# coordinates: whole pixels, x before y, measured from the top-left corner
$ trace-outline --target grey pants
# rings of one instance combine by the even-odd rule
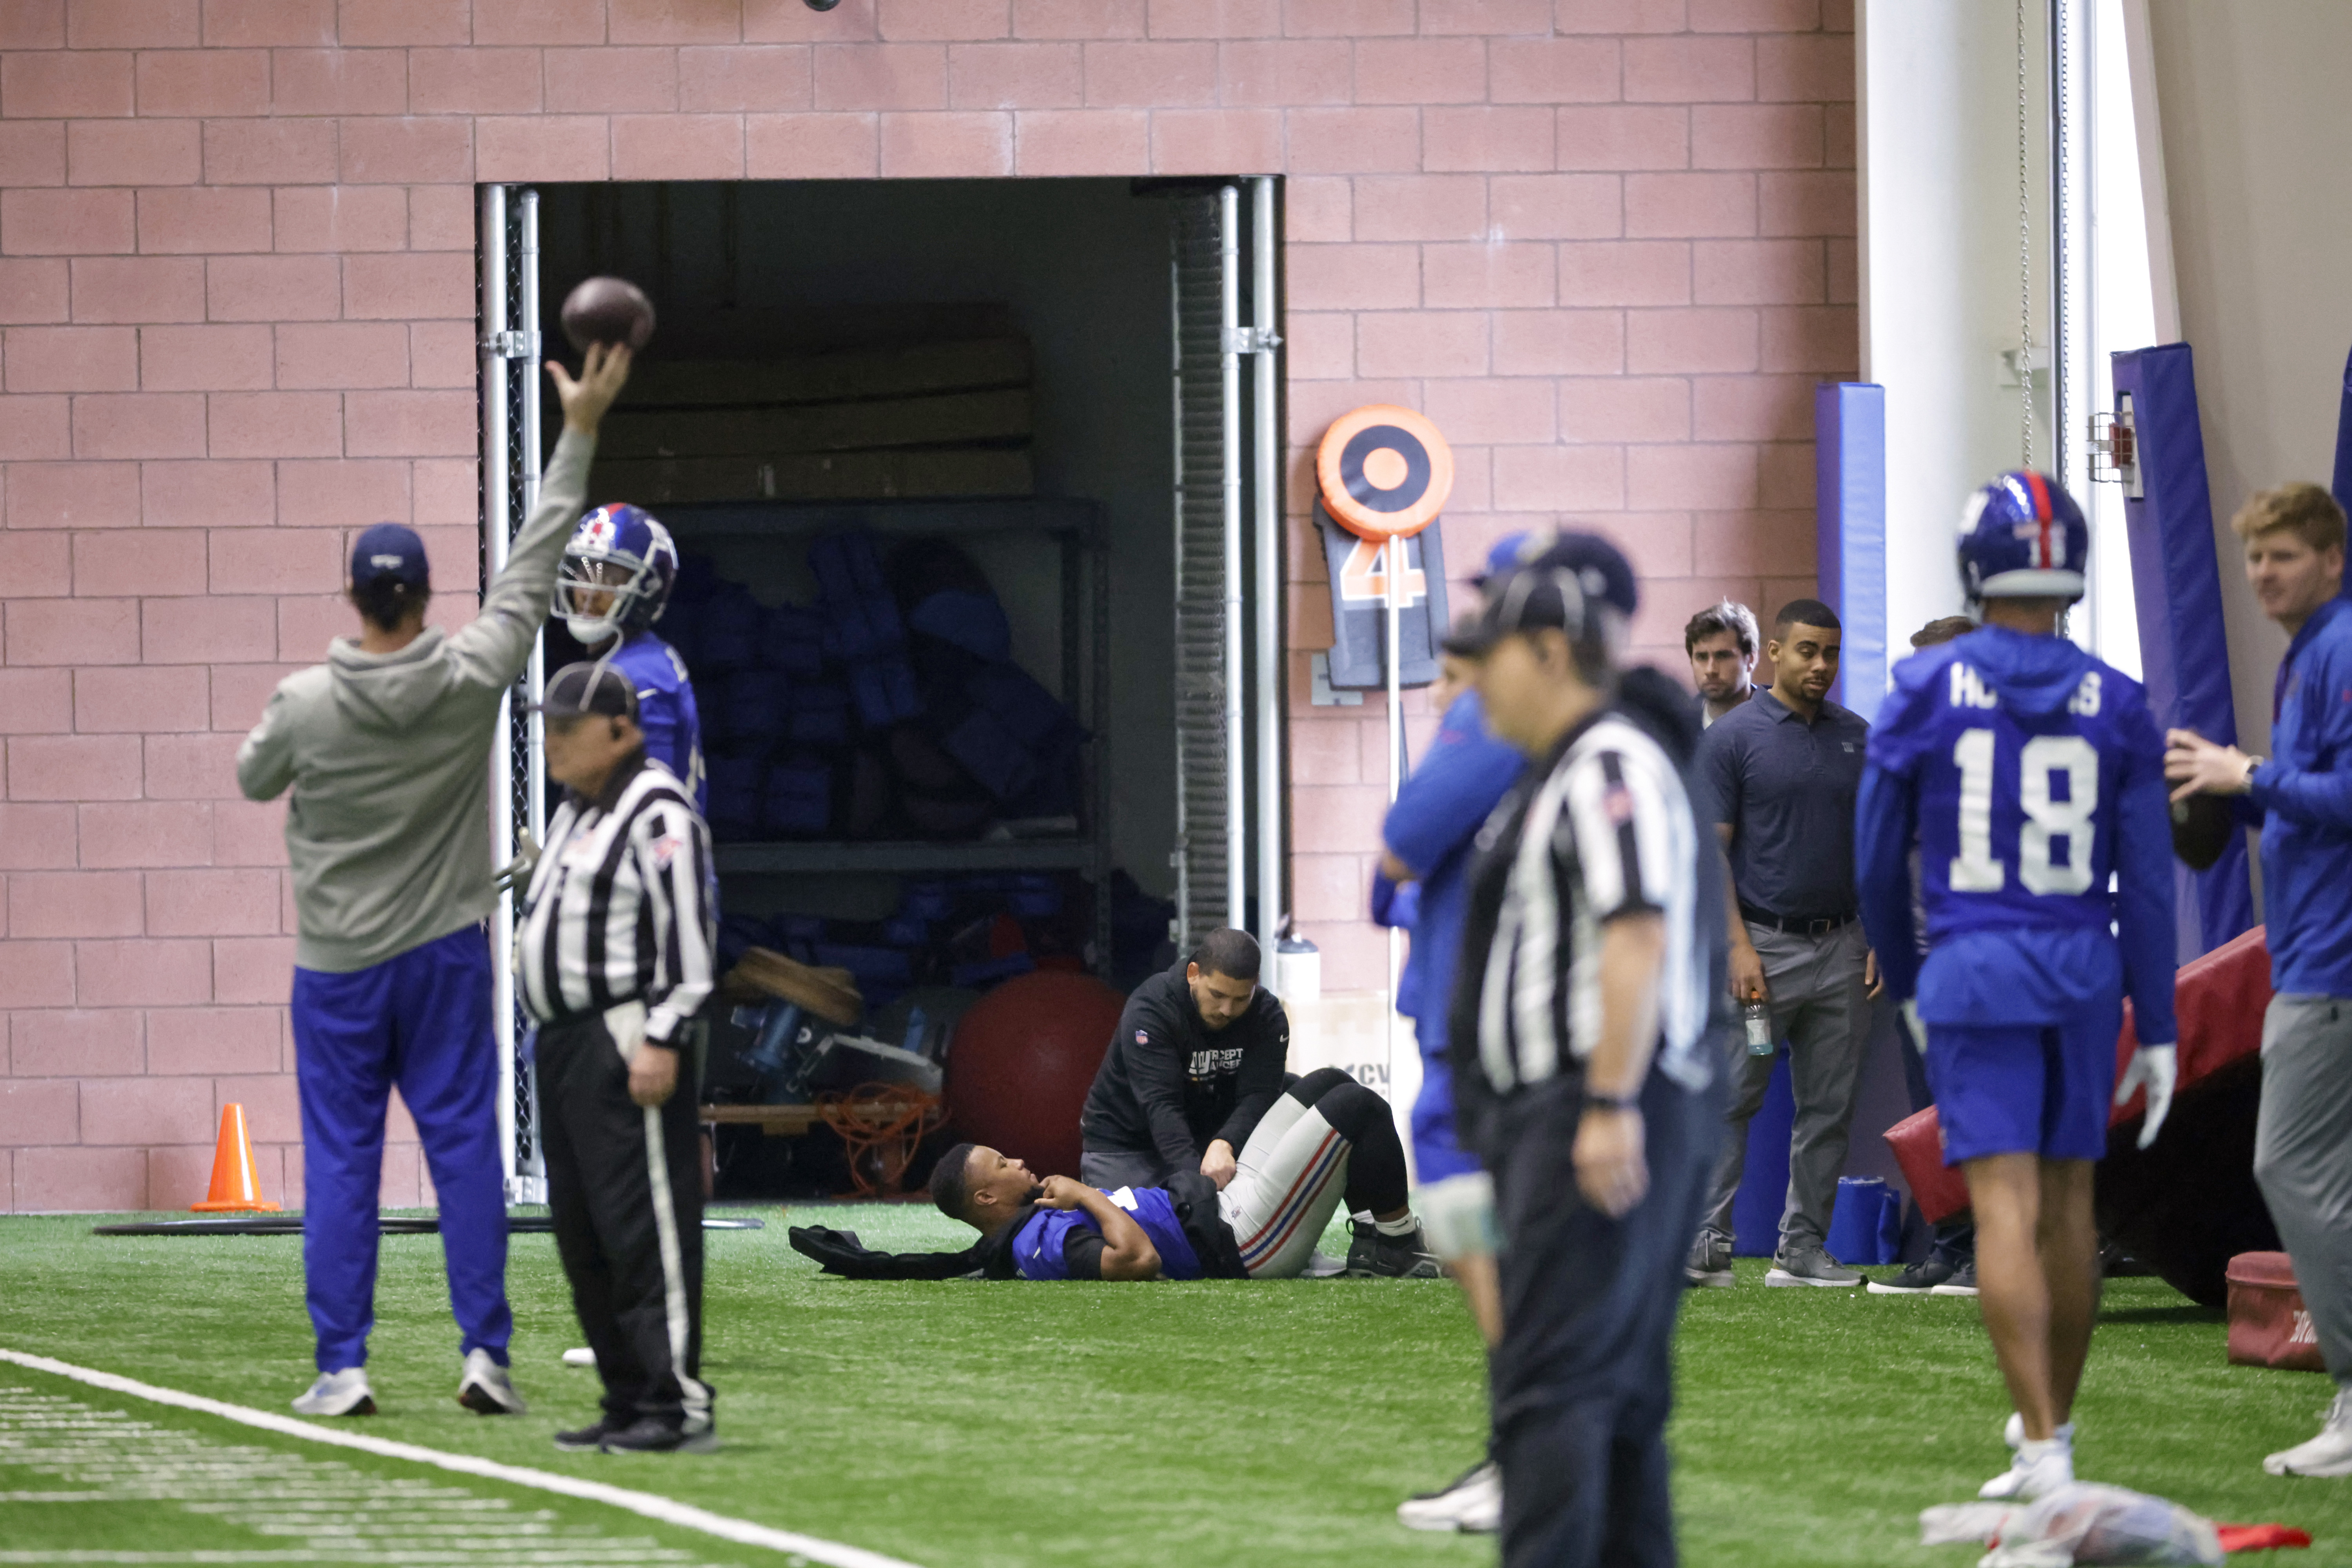
[[[1109,1152],[1086,1151],[1081,1153],[1079,1178],[1086,1184],[1112,1192],[1123,1186],[1149,1187],[1164,1185],[1171,1171],[1155,1152]]]
[[[2339,1384],[2352,1386],[2352,998],[2309,994],[2278,994],[2268,1005],[2262,1042],[2263,1073],[2253,1171],[2286,1249],[2328,1372]]]
[[[1848,1147],[1850,1124],[1869,1036],[1870,1012],[1865,985],[1866,942],[1859,921],[1817,938],[1748,924],[1748,932],[1763,963],[1775,1037],[1789,1041],[1795,1107],[1790,1152],[1790,1176],[1780,1225],[1780,1253],[1822,1245]],[[1745,1163],[1749,1122],[1765,1099],[1774,1058],[1750,1056],[1742,1046],[1735,1058],[1727,1132],[1717,1160],[1705,1212],[1704,1227],[1727,1238],[1733,1234],[1732,1209]]]

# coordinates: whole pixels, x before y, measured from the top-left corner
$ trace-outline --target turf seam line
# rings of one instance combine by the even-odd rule
[[[152,1403],[190,1410],[273,1433],[615,1507],[655,1521],[739,1543],[797,1554],[832,1568],[917,1568],[909,1563],[866,1549],[731,1518],[656,1494],[425,1447],[320,1427],[289,1416],[236,1405],[0,1346],[0,1361]]]

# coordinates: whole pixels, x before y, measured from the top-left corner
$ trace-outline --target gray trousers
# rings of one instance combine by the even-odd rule
[[[2263,1071],[2253,1171],[2294,1268],[2327,1371],[2340,1384],[2352,1387],[2352,999],[2312,994],[2277,994],[2269,1003],[2261,1044]]]
[[[1780,1225],[1780,1252],[1822,1245],[1848,1148],[1850,1125],[1872,1020],[1865,985],[1866,941],[1859,921],[1852,921],[1819,938],[1779,931],[1750,922],[1747,929],[1764,967],[1775,1038],[1789,1041],[1795,1109],[1791,1139],[1790,1182]],[[1733,1234],[1732,1209],[1746,1159],[1748,1124],[1765,1099],[1774,1058],[1750,1056],[1742,1045],[1735,1057],[1727,1126],[1704,1212],[1704,1227],[1727,1238]]]

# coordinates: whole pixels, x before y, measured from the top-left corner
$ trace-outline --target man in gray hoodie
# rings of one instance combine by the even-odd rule
[[[494,906],[488,766],[502,700],[521,673],[549,607],[559,559],[583,502],[598,424],[628,376],[627,349],[591,347],[579,380],[549,361],[566,423],[531,513],[471,623],[453,635],[424,624],[431,589],[423,542],[408,527],[385,522],[364,530],[352,552],[350,597],[360,616],[360,637],[334,640],[326,661],[284,679],[236,756],[239,788],[256,801],[294,791],[285,833],[295,885],[299,931],[291,1002],[303,1127],[306,1298],[316,1335],[319,1380],[293,1405],[302,1415],[370,1414],[375,1409],[364,1368],[378,1250],[377,1213],[387,1095],[395,1082],[416,1124],[437,1195],[453,1308],[464,1339],[459,1403],[485,1415],[523,1410],[507,1371],[511,1319],[504,1288],[506,1223],[497,1125],[491,962],[483,923]]]

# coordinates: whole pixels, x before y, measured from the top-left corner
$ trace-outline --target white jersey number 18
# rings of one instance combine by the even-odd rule
[[[2022,747],[2020,757],[2020,804],[2026,819],[2016,846],[2020,882],[2033,894],[2077,895],[2090,889],[2092,819],[2097,806],[2098,763],[2095,749],[2081,735],[2034,736]],[[2005,885],[2006,865],[1992,853],[1991,832],[1995,731],[1988,727],[1965,731],[1955,743],[1952,758],[1961,775],[1958,821],[1959,853],[1949,863],[1949,887],[1956,892],[1996,892]],[[2067,778],[2066,799],[2054,798],[2051,786],[2052,775],[2063,773]],[[2053,863],[2052,839],[2066,840],[2065,863]]]

